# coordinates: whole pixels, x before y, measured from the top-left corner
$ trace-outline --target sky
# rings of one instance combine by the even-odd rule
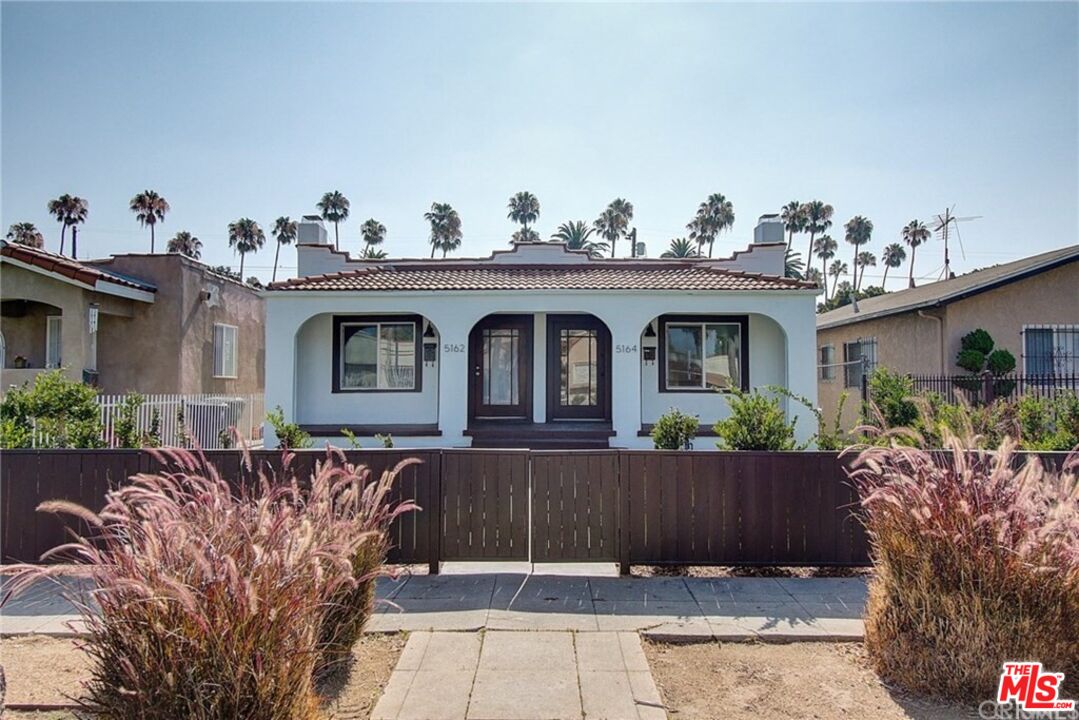
[[[0,225],[31,221],[46,234],[47,248],[58,249],[59,225],[45,211],[48,200],[66,192],[89,200],[89,217],[79,234],[80,257],[149,251],[149,235],[127,208],[131,197],[145,188],[160,192],[172,208],[158,232],[159,245],[181,229],[198,235],[208,264],[240,264],[227,245],[228,222],[251,216],[268,231],[277,216],[310,214],[323,191],[340,190],[351,200],[351,218],[340,226],[342,249],[360,250],[360,223],[372,216],[388,226],[385,248],[393,257],[428,254],[425,212],[434,201],[450,202],[461,214],[464,238],[460,256],[482,256],[507,245],[515,226],[506,217],[506,200],[518,190],[530,190],[542,204],[537,229],[545,238],[567,219],[592,221],[615,196],[633,201],[637,231],[650,256],[658,256],[710,193],[721,192],[735,204],[736,224],[716,242],[717,255],[746,247],[758,217],[794,200],[820,199],[833,205],[843,259],[853,252],[842,241],[842,223],[860,213],[875,223],[870,249],[879,255],[910,219],[927,219],[953,205],[959,216],[982,216],[961,225],[962,248],[951,251],[956,273],[1079,242],[1079,3],[781,4],[640,5],[636,4],[23,3],[3,2],[0,9]],[[919,250],[915,276],[936,278],[943,263],[943,244],[934,240]],[[268,280],[274,252],[269,244],[245,268]],[[295,253],[283,250],[281,276],[294,272]],[[905,286],[905,269],[889,275],[889,289]],[[866,283],[879,284],[880,267],[867,271]]]

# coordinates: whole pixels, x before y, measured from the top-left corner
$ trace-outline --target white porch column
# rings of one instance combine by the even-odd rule
[[[468,364],[468,339],[473,323],[471,318],[452,317],[448,315],[432,314],[431,318],[439,331],[439,352],[438,415],[439,427],[442,433],[441,444],[447,447],[467,446],[471,442],[463,435],[467,425],[469,374],[471,370]]]
[[[790,392],[808,399],[813,406],[817,407],[816,354],[816,332],[814,311],[809,303],[802,303],[806,307],[795,310],[798,318],[791,320],[788,316],[782,324],[786,337],[786,358],[787,386]],[[797,443],[807,442],[817,431],[817,420],[813,413],[800,402],[787,399],[788,417],[798,419],[795,428],[795,436]]]
[[[640,340],[646,321],[631,317],[616,320],[606,319],[612,338],[612,376],[611,380],[612,396],[612,424],[615,435],[611,441],[612,447],[635,447],[640,445],[638,434],[641,427],[641,359]]]
[[[305,319],[295,320],[297,308],[291,307],[291,303],[278,302],[265,302],[266,315],[265,328],[265,376],[264,405],[267,413],[281,406],[286,422],[296,422],[295,390],[297,381],[296,346],[297,330]],[[271,424],[264,421],[264,447],[276,448],[278,440]]]
[[[545,423],[547,419],[547,355],[547,312],[537,312],[533,314],[533,332],[533,423]]]

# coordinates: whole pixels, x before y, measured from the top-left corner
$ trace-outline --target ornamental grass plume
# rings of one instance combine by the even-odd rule
[[[386,489],[393,477],[369,484],[366,472],[344,463],[343,455],[331,449],[302,486],[291,469],[293,454],[284,453],[281,477],[260,470],[251,482],[228,483],[201,453],[174,449],[151,451],[164,470],[133,476],[129,484],[109,492],[100,514],[69,502],[43,502],[40,510],[74,515],[90,524],[91,532],[45,554],[75,564],[78,574],[93,582],[92,600],[74,597],[89,634],[82,646],[91,659],[90,676],[78,701],[91,714],[108,719],[303,720],[319,716],[313,677],[324,661],[324,635],[343,640],[346,634],[328,630],[328,617],[343,617],[350,628],[363,624],[343,611],[346,602],[359,611],[353,596],[373,579],[385,541],[378,531],[398,514],[416,507],[408,502],[389,507]],[[15,592],[38,580],[72,572],[70,567],[21,566],[13,568]],[[244,463],[251,477],[251,456],[244,450]]]
[[[945,426],[941,428],[944,449],[932,451],[904,445],[917,436],[901,433],[883,445],[862,448],[851,475],[859,491],[876,573],[870,583],[865,623],[866,646],[876,670],[886,680],[911,691],[971,702],[986,700],[994,694],[1004,660],[1041,661],[1048,671],[1066,673],[1065,698],[1079,695],[1079,456],[1074,450],[1057,470],[1047,470],[1036,456],[1017,457],[1015,440],[1006,437],[995,451],[978,449],[977,438],[960,439]]]

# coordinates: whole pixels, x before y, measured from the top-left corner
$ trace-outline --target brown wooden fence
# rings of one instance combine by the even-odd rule
[[[409,457],[421,460],[403,470],[394,499],[414,499],[423,510],[401,516],[393,527],[391,563],[427,563],[435,573],[441,561],[530,560],[537,562],[612,561],[627,569],[630,564],[798,565],[855,566],[869,563],[867,539],[855,514],[857,498],[836,453],[810,452],[772,453],[750,452],[610,450],[554,451],[455,449],[408,450],[346,450],[348,461],[368,466],[376,475]],[[70,538],[69,529],[84,532],[77,521],[34,511],[44,499],[67,499],[100,510],[106,492],[134,474],[158,469],[150,452],[135,450],[15,450],[0,452],[0,561],[36,562],[44,552]],[[238,451],[206,451],[207,460],[232,482],[249,480]],[[280,473],[282,457],[280,451],[253,451],[254,467]],[[308,475],[325,451],[297,452],[293,467],[301,478]],[[1064,454],[1039,454],[1056,465]]]

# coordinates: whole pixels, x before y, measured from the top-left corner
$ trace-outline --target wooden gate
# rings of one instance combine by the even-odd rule
[[[618,452],[602,451],[535,451],[531,452],[532,468],[532,500],[531,504],[532,558],[534,562],[601,561],[618,562],[619,482]]]
[[[529,452],[525,450],[442,450],[441,506],[440,525],[442,530],[440,559],[450,561],[515,560],[528,561],[528,528]]]

